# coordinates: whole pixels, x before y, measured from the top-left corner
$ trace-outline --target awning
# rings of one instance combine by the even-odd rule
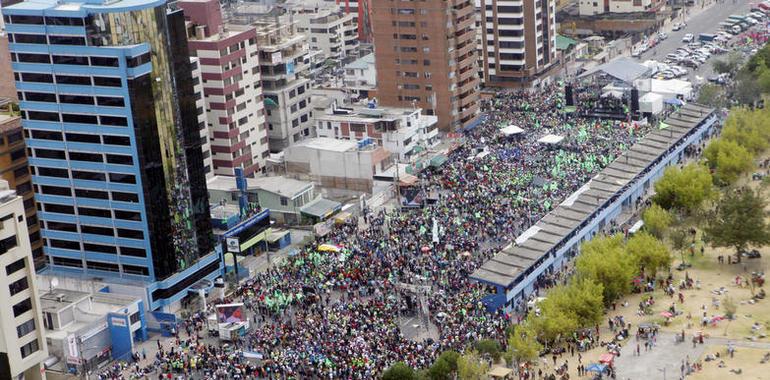
[[[644,224],[643,220],[639,220],[627,231],[632,234],[637,232],[642,228]]]
[[[336,212],[340,210],[342,205],[341,203],[329,200],[322,198],[320,198],[304,206],[300,210],[302,214],[304,214],[321,219],[325,219],[332,215]]]
[[[448,157],[442,154],[441,154],[434,156],[430,161],[430,165],[434,167],[439,167],[445,163],[448,159]]]
[[[399,186],[412,186],[416,184],[419,180],[419,178],[411,174],[405,174],[405,175],[399,177]]]
[[[524,132],[525,131],[521,128],[517,126],[513,125],[508,125],[510,126],[505,127],[500,130],[503,135],[508,136],[510,136],[520,134]]]
[[[274,101],[271,99],[266,97],[265,99],[264,97],[264,103],[265,107],[273,108],[277,108],[278,106],[278,104]]]
[[[284,230],[273,230],[272,232],[267,238],[268,243],[272,244],[280,240],[290,233],[290,231]]]
[[[538,140],[539,143],[553,145],[557,144],[563,140],[564,138],[563,136],[553,135],[554,134],[549,134],[545,136]]]
[[[488,372],[488,375],[494,378],[505,378],[511,374],[513,373],[513,369],[507,368],[501,366],[497,366],[493,368]]]

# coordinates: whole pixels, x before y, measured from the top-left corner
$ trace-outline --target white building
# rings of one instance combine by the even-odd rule
[[[660,2],[652,0],[613,0],[605,1],[579,0],[579,16],[587,16],[608,13],[624,13],[647,12],[656,7]]]
[[[422,115],[422,109],[414,108],[379,107],[373,108],[360,106],[346,107],[339,107],[336,101],[314,103],[314,118],[316,125],[316,130],[319,137],[358,141],[370,139],[377,145],[382,147],[395,155],[399,161],[408,162],[421,150],[425,150],[433,147],[438,144],[438,116]]]
[[[9,188],[7,181],[0,180],[0,269],[0,297],[3,301],[0,307],[0,379],[13,379],[28,380],[45,379],[45,373],[41,363],[48,357],[45,341],[40,303],[38,294],[30,243],[22,198]]]
[[[297,22],[297,31],[308,36],[309,45],[312,50],[319,50],[323,52],[326,58],[338,61],[347,61],[355,58],[359,46],[358,33],[358,25],[354,22],[354,14],[346,14],[338,6],[332,8],[316,8],[306,7],[293,9],[294,17]]]
[[[361,99],[366,99],[370,98],[377,86],[377,74],[375,64],[375,55],[372,53],[358,59],[344,66],[344,82],[345,88],[349,91],[352,98]]]

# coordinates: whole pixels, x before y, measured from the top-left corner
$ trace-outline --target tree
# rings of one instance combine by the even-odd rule
[[[657,270],[667,268],[671,265],[672,258],[669,250],[663,242],[646,232],[640,232],[631,237],[626,244],[627,253],[636,257],[636,259],[645,272],[654,276]]]
[[[737,310],[737,306],[735,302],[732,297],[728,296],[727,295],[724,299],[723,304],[723,308],[725,312],[725,315],[729,321],[735,319],[735,317]]]
[[[679,252],[681,256],[682,263],[685,263],[685,259],[684,252],[688,245],[688,241],[689,233],[685,228],[680,226],[670,231],[669,237],[673,249]]]
[[[516,325],[513,331],[508,337],[508,348],[505,355],[509,364],[513,364],[513,361],[520,363],[529,362],[537,359],[542,348],[542,345],[536,340],[537,334],[528,324],[519,324],[521,325]]]
[[[655,194],[653,201],[668,210],[677,209],[689,214],[699,208],[703,202],[709,199],[713,196],[713,192],[712,177],[707,168],[699,164],[691,163],[680,169],[675,166],[670,167],[666,169],[661,179],[655,183]]]
[[[723,128],[720,139],[732,141],[743,147],[755,156],[762,153],[770,147],[770,111],[766,109],[756,109],[752,110],[744,108],[733,108]],[[770,75],[770,70],[767,71]]]
[[[708,164],[714,171],[714,183],[725,186],[732,184],[744,173],[752,169],[754,165],[752,155],[744,147],[733,141],[720,138],[712,141],[704,151],[704,157],[708,160]]]
[[[766,221],[768,214],[765,210],[767,203],[760,192],[745,187],[739,189],[726,191],[710,218],[705,230],[707,238],[711,245],[715,247],[733,247],[738,254],[750,245],[760,246],[770,243],[770,227]],[[740,260],[740,254],[737,259]]]
[[[642,215],[642,219],[644,223],[644,229],[652,235],[659,239],[663,238],[672,221],[672,218],[670,214],[656,203],[653,203],[650,207],[645,210]]]
[[[603,303],[607,305],[628,293],[632,287],[632,282],[638,273],[638,265],[634,256],[626,254],[622,236],[618,234],[611,237],[597,236],[581,245],[581,253],[576,260],[576,280],[589,280],[602,286]]]
[[[415,371],[409,366],[403,362],[397,362],[387,369],[383,374],[382,379],[385,380],[417,380],[417,375]]]
[[[482,360],[478,352],[473,350],[465,352],[465,354],[459,357],[457,362],[458,366],[458,377],[462,380],[481,380],[486,378],[486,375],[489,369],[489,365]]]
[[[500,359],[501,353],[501,348],[500,343],[495,340],[491,339],[484,339],[476,342],[475,347],[477,351],[481,354],[487,354],[496,362]]]
[[[739,104],[752,106],[756,104],[756,102],[760,100],[762,89],[757,77],[753,74],[744,70],[740,70],[736,77],[733,97]]]
[[[452,379],[452,375],[457,372],[457,364],[460,354],[455,351],[448,350],[441,353],[432,366],[428,370],[428,377],[432,380],[448,380]]]
[[[699,92],[697,102],[711,107],[718,108],[726,108],[728,105],[727,99],[725,97],[725,91],[721,86],[709,83],[702,86]]]

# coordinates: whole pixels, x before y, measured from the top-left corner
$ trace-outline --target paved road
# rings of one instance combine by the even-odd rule
[[[640,58],[641,61],[653,59],[663,61],[665,56],[683,45],[681,40],[686,33],[691,33],[697,37],[701,33],[714,33],[720,30],[719,23],[724,21],[729,16],[735,14],[743,15],[749,12],[750,8],[750,2],[745,0],[739,0],[734,2],[731,0],[724,0],[714,3],[714,0],[706,0],[706,7],[702,9],[697,5],[689,10],[689,15],[685,18],[687,26],[684,30],[676,31],[670,31],[673,22],[668,23],[664,28],[668,33],[669,37],[654,48],[644,53]],[[712,55],[712,58],[708,60],[696,70],[689,73],[688,77],[691,82],[695,83],[695,76],[697,75],[705,79],[713,75],[712,63],[716,57]],[[681,18],[674,21],[680,22]]]

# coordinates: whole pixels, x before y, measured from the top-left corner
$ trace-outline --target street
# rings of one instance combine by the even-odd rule
[[[690,15],[685,17],[687,27],[678,31],[671,31],[673,23],[683,21],[679,18],[664,25],[664,31],[668,34],[668,38],[641,55],[640,62],[653,59],[663,61],[666,55],[674,52],[683,45],[682,38],[686,33],[692,33],[697,40],[699,33],[715,33],[719,31],[719,23],[724,21],[728,16],[736,14],[743,15],[750,11],[750,2],[744,1],[721,0],[723,1],[708,5],[706,9],[698,9],[697,5],[689,9]],[[712,62],[724,56],[724,54],[713,56],[695,70],[690,70],[687,77],[694,85],[698,84],[694,76],[699,76],[705,80],[713,74]]]

